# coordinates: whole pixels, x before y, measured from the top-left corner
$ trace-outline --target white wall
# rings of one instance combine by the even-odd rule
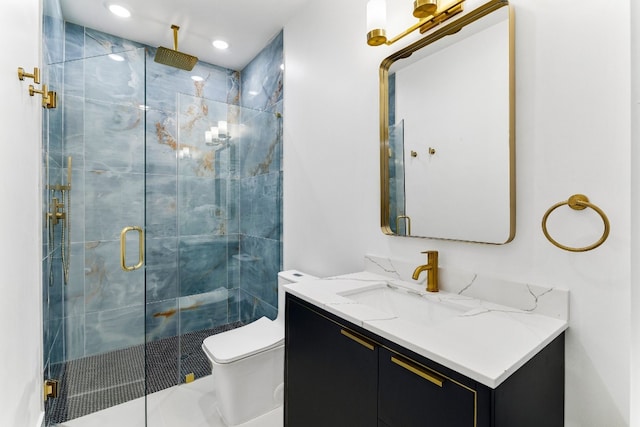
[[[379,61],[400,46],[370,48],[365,43],[365,1],[326,0],[312,3],[285,26],[284,177],[284,268],[297,268],[316,275],[331,275],[360,270],[364,253],[408,258],[423,263],[422,249],[439,249],[441,264],[524,282],[562,287],[571,290],[571,320],[566,342],[566,426],[625,426],[630,424],[631,209],[630,0],[616,2],[616,8],[605,8],[597,0],[537,1],[514,0],[516,26],[517,134],[516,138],[517,230],[514,242],[500,246],[383,236],[379,228],[378,70]],[[607,213],[612,225],[610,238],[599,249],[584,253],[570,253],[554,247],[543,236],[540,225],[543,214],[552,205],[576,193],[584,193]],[[556,239],[572,245],[572,236],[583,236],[575,244],[599,238],[603,226],[594,212],[570,213],[561,211],[554,218],[556,229],[564,230]]]
[[[640,402],[640,290],[637,284],[640,279],[640,263],[635,261],[640,253],[640,198],[637,194],[640,190],[640,57],[640,8],[639,2],[631,2],[631,19],[632,85],[631,109],[632,113],[632,134],[631,163],[632,167],[631,186],[631,215],[632,219],[631,230],[632,241],[631,254],[632,265],[631,272],[631,324],[632,329],[631,340],[632,345],[631,358],[631,389],[630,402],[632,402],[631,421],[630,425],[635,426],[640,425],[640,404],[634,404],[633,402]]]
[[[2,66],[0,70],[0,92],[4,96],[0,106],[2,125],[0,164],[0,199],[2,203],[0,210],[0,287],[0,327],[2,342],[0,356],[0,425],[16,427],[39,425],[42,401],[41,271],[40,180],[41,149],[40,144],[42,110],[39,96],[31,98],[28,93],[28,86],[32,80],[18,81],[16,69],[20,66],[31,72],[34,66],[40,66],[41,24],[41,9],[39,0],[4,0],[0,17],[0,38],[4,41]]]

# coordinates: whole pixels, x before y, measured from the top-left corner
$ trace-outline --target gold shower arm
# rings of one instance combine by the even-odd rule
[[[174,43],[174,50],[178,51],[178,30],[181,28],[175,24],[171,26],[171,27],[173,31]]]

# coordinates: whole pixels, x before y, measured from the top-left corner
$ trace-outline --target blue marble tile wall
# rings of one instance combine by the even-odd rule
[[[389,225],[391,229],[394,233],[402,235],[409,234],[409,230],[410,226],[408,220],[402,220],[398,221],[398,216],[406,215],[405,190],[404,153],[404,126],[403,119],[397,123],[389,126],[389,146],[391,154],[388,161],[389,173],[389,205],[390,210]]]
[[[125,272],[120,267],[120,231],[124,226],[144,225],[145,179],[144,171],[145,145],[144,89],[145,53],[144,48],[132,43],[122,43],[72,24],[65,24],[64,85],[61,104],[64,115],[63,139],[65,155],[73,158],[71,200],[69,212],[71,225],[71,248],[70,281],[64,288],[65,360],[70,360],[144,342],[144,271]],[[127,238],[128,255],[127,264],[136,264],[137,233],[128,233]],[[118,53],[120,61],[99,54],[102,48]]]
[[[406,214],[404,178],[404,124],[402,119],[396,121],[395,106],[396,108],[395,97],[395,73],[389,76],[388,86],[389,94],[389,103],[388,107],[389,119],[389,147],[391,151],[391,156],[389,159],[389,209],[390,209],[389,222],[390,229],[395,233],[401,235],[408,234],[408,222],[404,221],[397,222],[398,216]]]
[[[240,194],[240,319],[246,323],[263,316],[274,319],[277,314],[277,274],[282,268],[282,121],[283,77],[283,33],[281,32],[242,70],[241,100],[243,124],[246,132],[239,142],[239,166],[238,175]]]
[[[217,326],[242,319],[249,322],[263,314],[275,317],[277,300],[277,272],[281,267],[281,116],[282,100],[282,34],[278,35],[242,73],[199,62],[191,73],[154,63],[155,49],[63,21],[60,16],[45,27],[45,38],[51,47],[47,53],[50,69],[58,71],[60,104],[47,130],[49,146],[42,148],[51,162],[49,183],[65,175],[66,157],[73,157],[71,204],[71,259],[69,284],[63,287],[58,276],[54,287],[43,289],[47,314],[46,357],[52,364],[139,344],[146,339],[153,340]],[[146,225],[146,271],[124,272],[119,265],[119,236],[123,226]],[[203,133],[220,120],[227,120],[233,137],[227,144],[207,145]],[[128,265],[137,261],[137,233],[127,233]],[[43,248],[43,272],[56,259],[59,266],[51,270],[60,277],[59,253]],[[260,92],[241,89],[245,73],[250,82],[262,82]],[[247,96],[247,105],[239,106],[241,97]],[[203,77],[202,81],[191,80],[192,74]],[[108,54],[118,54],[120,61],[113,60]]]
[[[50,227],[46,221],[43,226],[42,271],[43,282],[42,287],[43,309],[43,356],[44,378],[57,377],[56,362],[64,358],[64,306],[62,281],[63,277],[61,265],[62,254],[60,226]],[[62,113],[58,110],[44,110],[43,120],[42,155],[43,169],[42,218],[46,218],[46,213],[50,208],[52,196],[60,198],[60,194],[47,190],[47,184],[62,184],[64,166],[62,138]],[[48,35],[43,40],[43,65],[41,69],[41,81],[55,91],[59,91],[62,86],[62,69],[59,64],[63,55],[64,35],[64,23],[60,6],[58,0],[43,0],[43,32]]]

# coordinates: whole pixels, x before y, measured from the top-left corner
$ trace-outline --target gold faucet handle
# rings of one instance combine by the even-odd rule
[[[427,260],[429,263],[432,259],[437,261],[438,255],[438,251],[434,250],[426,250],[428,251],[423,251],[420,253],[428,255],[427,256]]]
[[[428,271],[427,282],[427,286],[426,290],[429,292],[439,292],[438,277],[438,251],[433,250],[421,252],[427,254],[427,263],[424,267]]]

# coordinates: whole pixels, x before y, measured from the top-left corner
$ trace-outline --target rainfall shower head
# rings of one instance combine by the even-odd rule
[[[178,51],[178,34],[179,26],[173,24],[172,26],[174,37],[174,49],[170,49],[163,47],[158,47],[154,60],[155,62],[166,65],[189,71],[193,69],[193,68],[198,61],[197,57]]]

